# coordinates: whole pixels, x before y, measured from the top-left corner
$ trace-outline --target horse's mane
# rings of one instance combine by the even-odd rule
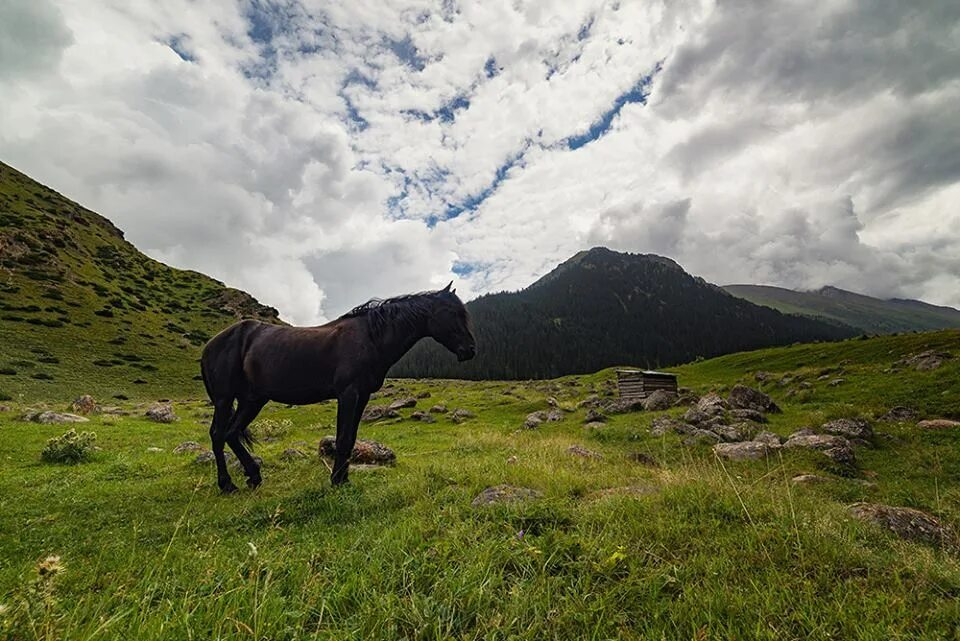
[[[372,330],[379,333],[387,323],[398,323],[414,325],[421,320],[429,312],[432,303],[443,290],[434,290],[402,295],[384,299],[374,298],[355,307],[341,316],[340,319],[362,317],[366,318]]]

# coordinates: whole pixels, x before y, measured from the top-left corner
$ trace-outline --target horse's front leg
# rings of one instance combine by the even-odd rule
[[[333,485],[340,485],[348,481],[348,474],[349,462],[356,440],[360,417],[369,398],[369,394],[360,392],[355,388],[351,387],[344,391],[338,398],[336,446],[336,455],[331,480]]]

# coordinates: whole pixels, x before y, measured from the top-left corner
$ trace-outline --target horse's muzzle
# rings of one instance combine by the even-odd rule
[[[475,347],[471,346],[465,348],[461,348],[457,350],[457,357],[459,362],[463,362],[471,359],[475,357],[476,353]]]

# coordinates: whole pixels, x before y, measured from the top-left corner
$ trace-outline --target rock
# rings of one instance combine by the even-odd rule
[[[898,507],[860,502],[850,506],[849,511],[854,518],[876,524],[905,540],[916,541],[939,546],[955,551],[959,548],[957,535],[950,527],[942,523],[937,517],[913,508]]]
[[[285,461],[289,461],[300,460],[308,458],[307,454],[301,450],[297,448],[286,448],[280,455],[280,459]]]
[[[388,409],[396,411],[397,410],[407,408],[414,408],[417,404],[417,399],[412,397],[408,397],[406,398],[398,399],[389,404]]]
[[[50,411],[37,411],[35,410],[24,413],[23,420],[44,424],[82,423],[89,422],[89,418],[70,413],[62,413]]]
[[[893,365],[901,367],[912,367],[918,371],[930,371],[938,368],[942,365],[944,361],[949,359],[953,356],[946,352],[942,352],[934,350],[927,350],[917,354],[911,355],[902,359]]]
[[[504,504],[515,503],[539,499],[542,497],[542,493],[534,489],[507,485],[499,485],[485,488],[478,496],[474,498],[471,504],[475,507],[486,506],[496,504]]]
[[[642,403],[643,407],[646,411],[662,411],[671,408],[678,398],[678,394],[664,390],[656,390],[647,396]]]
[[[467,410],[463,409],[456,409],[451,413],[450,418],[456,423],[461,423],[468,419],[476,417],[475,414]]]
[[[759,382],[764,382],[773,379],[774,375],[772,373],[765,371],[757,371],[754,375],[755,380]]]
[[[98,405],[92,396],[88,395],[83,395],[72,402],[71,407],[71,411],[83,415],[94,413],[98,411]]]
[[[836,463],[849,466],[855,462],[855,456],[852,448],[846,438],[834,435],[812,434],[811,435],[791,436],[784,445],[785,448],[803,448],[819,450]]]
[[[732,442],[739,442],[749,440],[751,434],[753,429],[748,423],[740,423],[735,425],[717,425],[713,426],[708,430],[719,436],[723,441]]]
[[[697,428],[694,428],[683,441],[684,445],[715,444],[721,440],[719,436],[713,432]]]
[[[604,414],[599,411],[595,409],[588,409],[583,423],[600,422],[606,422],[607,418]]]
[[[559,408],[559,403],[558,401],[555,397],[551,396],[546,398],[546,402],[550,408]]]
[[[604,405],[603,409],[606,413],[613,414],[619,414],[640,411],[644,409],[643,403],[643,399],[618,399]]]
[[[832,481],[829,478],[813,474],[801,474],[793,477],[791,480],[792,483],[798,485],[812,485],[825,483]]]
[[[576,409],[581,409],[586,407],[593,408],[598,408],[600,404],[600,397],[596,394],[592,394],[587,397],[576,404]]]
[[[11,411],[11,407],[7,405],[0,404],[0,412],[7,412]]]
[[[584,429],[589,430],[598,430],[607,426],[604,422],[595,421],[593,422],[587,423],[584,425]]]
[[[828,386],[832,387],[836,387],[844,383],[846,379],[840,378],[839,378],[831,380],[828,384]]]
[[[940,430],[960,428],[960,421],[956,421],[947,419],[929,419],[918,422],[916,425],[922,429],[931,430]]]
[[[713,416],[722,415],[729,407],[728,403],[716,393],[709,393],[701,398],[696,405],[696,410],[708,416]]]
[[[194,464],[203,465],[215,462],[215,456],[213,452],[209,450],[204,450],[196,456],[193,462]],[[229,452],[225,451],[225,455]]]
[[[643,452],[631,452],[627,454],[627,459],[635,463],[651,467],[658,467],[659,465],[655,458]]]
[[[168,404],[156,404],[146,411],[145,416],[150,420],[160,423],[172,423],[178,420],[178,418],[173,410],[172,405]]]
[[[583,458],[598,459],[602,458],[602,455],[579,445],[575,444],[566,449],[568,453]]]
[[[767,431],[763,431],[753,437],[753,441],[763,443],[771,447],[779,448],[782,444],[782,438],[777,434]]]
[[[763,442],[751,441],[737,442],[719,443],[713,446],[713,450],[716,455],[720,457],[735,461],[760,459],[765,457],[775,449]]]
[[[435,423],[436,419],[427,412],[420,411],[416,411],[411,414],[410,418],[413,420],[422,422],[427,423]]]
[[[368,406],[362,414],[361,417],[361,421],[368,422],[373,422],[390,418],[396,418],[400,416],[399,412],[387,406],[381,405],[377,406]]]
[[[524,427],[527,429],[537,429],[546,418],[546,414],[543,410],[533,412],[527,415],[524,422]]]
[[[417,395],[417,399],[423,399],[430,398],[432,394],[428,391],[422,391]]]
[[[815,435],[815,433],[812,429],[808,428],[803,428],[793,433],[789,436],[788,435],[788,440],[795,437],[808,436]]]
[[[442,404],[437,404],[433,406],[428,410],[430,413],[439,414],[445,413],[448,411],[446,406]]]
[[[159,453],[165,451],[161,448],[155,447],[148,447],[147,446],[146,451],[152,453]]]
[[[551,422],[555,422],[559,421],[563,419],[563,414],[562,410],[558,409],[553,409],[546,413],[545,420]]]
[[[732,409],[729,413],[732,418],[744,421],[750,421],[758,423],[766,423],[768,418],[760,411],[753,409]]]
[[[869,439],[873,437],[873,431],[872,427],[868,421],[862,418],[840,418],[828,422],[822,425],[822,430],[828,434],[846,437],[856,439]]]
[[[517,456],[513,455],[506,459],[506,463],[511,465],[515,464],[519,461],[518,460]]]
[[[735,409],[746,409],[769,413],[777,413],[781,412],[780,408],[775,403],[770,396],[758,390],[739,384],[733,387],[730,392],[728,398],[729,407]]]
[[[173,449],[173,454],[178,454],[198,452],[202,452],[206,449],[197,442],[191,441],[187,441],[180,444]]]
[[[237,457],[236,457],[229,451],[225,449],[225,459],[228,464],[235,469],[242,469],[242,465]],[[256,462],[259,467],[263,467],[263,460],[260,456],[256,455],[252,455],[253,460]]]
[[[916,409],[904,406],[895,406],[882,416],[879,420],[887,422],[905,422],[915,420],[919,415]]]
[[[391,449],[376,441],[360,439],[355,444],[350,459],[351,463],[382,465],[393,464],[397,458]],[[336,453],[336,438],[332,436],[326,436],[319,442],[319,455],[332,458]]]

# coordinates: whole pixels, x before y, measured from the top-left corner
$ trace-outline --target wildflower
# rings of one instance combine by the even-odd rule
[[[58,555],[50,555],[38,564],[37,569],[39,576],[52,578],[64,569],[61,559]]]
[[[521,528],[516,534],[516,539],[521,540],[522,540],[525,534],[525,530]]]
[[[249,551],[248,555],[251,559],[255,559],[258,555],[258,549],[253,542],[248,542]]]

